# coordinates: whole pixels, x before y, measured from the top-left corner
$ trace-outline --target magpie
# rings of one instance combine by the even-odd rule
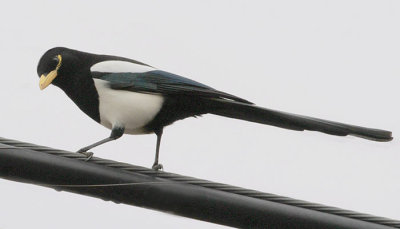
[[[49,49],[41,58],[36,71],[40,77],[39,84],[41,90],[52,84],[62,89],[84,113],[100,124],[111,130],[110,136],[81,149],[77,152],[87,155],[89,159],[93,154],[88,151],[94,147],[119,138],[124,134],[144,134],[155,133],[157,137],[155,160],[152,168],[156,170],[163,168],[158,160],[159,156],[161,139],[164,127],[170,125],[176,121],[209,113],[211,114],[299,131],[317,131],[332,135],[343,136],[350,135],[376,141],[392,141],[392,135],[390,131],[368,128],[283,112],[260,107],[247,100],[221,91],[187,78],[161,70],[141,62],[127,58],[109,55],[99,55],[61,47]]]

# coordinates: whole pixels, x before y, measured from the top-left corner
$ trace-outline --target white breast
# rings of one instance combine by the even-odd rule
[[[135,73],[140,73],[157,70],[154,68],[149,66],[138,64],[132,63],[132,62],[116,60],[111,60],[109,61],[105,61],[95,64],[90,68],[91,72],[118,73],[130,72]]]
[[[161,108],[164,100],[161,95],[140,93],[121,90],[116,90],[110,89],[106,80],[94,79],[95,85],[99,95],[99,108],[101,124],[110,129],[115,126],[121,126],[125,127],[125,133],[130,134],[143,134],[145,133],[142,127],[149,123],[157,114]]]

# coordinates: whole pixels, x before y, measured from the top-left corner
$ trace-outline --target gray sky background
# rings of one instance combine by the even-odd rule
[[[49,47],[62,46],[97,53],[111,54],[129,57],[168,71],[191,78],[218,89],[250,100],[261,106],[358,125],[391,130],[396,140],[389,143],[372,142],[353,137],[337,137],[311,132],[297,132],[209,115],[196,119],[187,119],[165,129],[161,149],[161,161],[168,171],[376,215],[400,219],[400,140],[399,104],[400,70],[400,1],[394,1],[121,1],[9,1],[0,7],[0,57],[2,72],[0,87],[1,109],[1,136],[74,151],[109,135],[109,131],[93,121],[79,110],[60,89],[51,86],[44,91],[39,91],[36,67],[40,57]],[[220,228],[220,226],[143,209],[35,186],[0,180],[0,228],[112,228],[160,228]],[[94,149],[97,156],[149,167],[154,159],[155,135],[130,136],[126,135],[119,140]]]

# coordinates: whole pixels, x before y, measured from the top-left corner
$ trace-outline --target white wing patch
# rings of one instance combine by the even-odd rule
[[[138,64],[132,63],[132,62],[116,60],[112,60],[108,61],[105,61],[95,64],[90,68],[91,72],[95,72],[116,73],[124,73],[128,72],[135,73],[141,73],[156,70],[158,70],[154,68],[149,66]]]
[[[143,127],[151,121],[161,109],[164,100],[161,95],[153,94],[148,94],[128,91],[120,90],[114,90],[110,88],[107,81],[98,79],[94,79],[95,85],[99,95],[99,103],[100,120],[102,125],[110,129],[116,126],[125,127],[125,133],[130,134],[145,134]]]

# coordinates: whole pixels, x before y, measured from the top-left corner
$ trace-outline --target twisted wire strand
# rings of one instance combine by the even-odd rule
[[[87,163],[93,163],[117,169],[165,179],[177,182],[189,184],[217,190],[235,194],[274,202],[289,205],[331,214],[363,221],[392,227],[396,228],[400,228],[400,221],[395,220],[352,211],[323,205],[290,198],[273,194],[257,191],[215,182],[195,178],[161,171],[157,171],[143,167],[96,157],[94,157]],[[0,143],[13,147],[22,148],[64,157],[84,161],[87,159],[85,155],[38,145],[0,137]]]

